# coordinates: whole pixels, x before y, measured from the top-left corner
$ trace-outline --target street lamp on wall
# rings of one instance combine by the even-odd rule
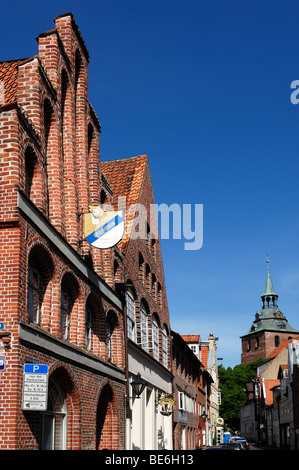
[[[144,390],[147,384],[141,377],[140,373],[138,372],[136,376],[136,379],[130,383],[133,389],[136,398],[140,398],[140,396]]]
[[[201,414],[201,418],[205,421],[207,419],[208,415],[204,412]]]

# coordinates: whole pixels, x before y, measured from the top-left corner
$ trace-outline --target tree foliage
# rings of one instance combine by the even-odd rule
[[[236,432],[240,427],[240,406],[246,402],[245,384],[252,381],[255,376],[255,368],[263,362],[262,358],[257,360],[248,364],[241,364],[237,365],[233,368],[229,367],[226,369],[220,364],[218,368],[219,382],[219,386],[221,390],[221,396],[220,415],[224,420],[227,426]]]

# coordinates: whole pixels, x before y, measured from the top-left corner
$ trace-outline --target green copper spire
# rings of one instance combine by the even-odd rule
[[[294,334],[298,335],[299,331],[290,326],[284,314],[280,310],[277,304],[278,295],[275,292],[273,286],[269,268],[269,260],[267,255],[267,273],[265,289],[263,295],[261,296],[262,300],[262,309],[255,314],[255,318],[249,331],[240,338],[252,337],[252,335],[261,334],[267,332],[271,333],[271,335],[290,334]]]
[[[269,261],[267,257],[267,274],[265,288],[263,295],[264,296],[270,295],[271,296],[276,296],[276,294],[274,290],[270,273],[269,266]]]
[[[277,307],[277,302],[278,296],[275,292],[274,290],[272,281],[269,268],[269,260],[267,255],[267,274],[265,288],[263,295],[261,296],[262,298],[263,304],[263,308],[276,307]]]

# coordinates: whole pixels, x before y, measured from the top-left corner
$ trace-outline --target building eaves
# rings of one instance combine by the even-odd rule
[[[186,352],[192,360],[195,360],[198,364],[201,369],[203,366],[202,362],[198,359],[198,358],[193,352],[180,334],[172,330],[171,329],[171,333],[173,337]]]

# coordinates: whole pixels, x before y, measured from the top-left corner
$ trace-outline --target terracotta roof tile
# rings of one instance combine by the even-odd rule
[[[207,369],[208,360],[208,356],[209,348],[208,346],[201,346],[201,361],[205,369]]]
[[[126,234],[118,246],[122,252],[126,251],[128,245],[129,237],[135,215],[135,211],[130,211],[130,215],[127,210],[132,206],[138,203],[143,180],[145,167],[148,161],[147,154],[130,158],[105,162],[101,162],[101,171],[107,179],[112,190],[115,201],[117,203],[117,198],[122,196],[126,197],[126,207],[127,211],[126,216]]]
[[[297,337],[289,339],[284,341],[276,348],[275,348],[269,356],[269,360],[271,357],[271,359],[275,357],[280,353],[283,348],[287,348],[289,343],[294,339],[299,339],[298,335]]]
[[[17,99],[18,73],[18,67],[29,60],[27,59],[22,59],[18,60],[15,60],[0,62],[0,106],[14,103]]]
[[[197,343],[199,342],[200,336],[198,335],[181,335],[181,336],[184,340],[184,341],[188,343],[192,343],[196,342]]]
[[[266,397],[264,397],[265,399],[266,405],[269,406],[273,404],[273,393],[271,390],[273,387],[280,384],[280,380],[276,380],[266,380],[264,381],[265,385]]]

